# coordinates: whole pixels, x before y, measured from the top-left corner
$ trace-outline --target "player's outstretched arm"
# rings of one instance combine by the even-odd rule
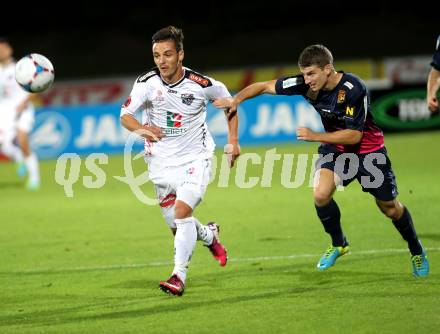
[[[145,126],[147,125],[142,126],[142,124],[137,121],[134,117],[129,114],[125,114],[120,117],[121,125],[130,131],[138,133],[141,136],[145,138],[149,141],[155,142],[160,140],[164,135],[161,128],[154,126]]]
[[[427,101],[428,107],[431,112],[434,112],[439,111],[439,102],[437,96],[437,92],[439,91],[440,85],[440,71],[436,70],[435,68],[431,68],[431,70],[428,77],[427,88]]]
[[[309,128],[301,127],[297,127],[297,139],[300,140],[314,142],[323,142],[331,144],[350,145],[354,145],[360,142],[362,138],[362,132],[357,130],[347,129],[340,130],[332,132],[324,132],[326,133],[315,132]]]
[[[232,98],[219,99],[213,102],[215,106],[220,109],[229,109],[229,113],[233,113],[233,112],[237,111],[238,105],[244,101],[251,98],[258,96],[262,94],[269,94],[276,95],[275,86],[276,80],[272,80],[270,81],[262,82],[258,82],[250,85],[246,87],[239,92]]]
[[[230,113],[226,108],[225,113],[227,118],[228,128],[228,144],[225,148],[225,154],[228,154],[229,165],[232,169],[236,160],[240,154],[240,148],[238,140],[238,115],[237,111]]]

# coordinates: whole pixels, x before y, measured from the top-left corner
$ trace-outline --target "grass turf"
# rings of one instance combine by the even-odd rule
[[[335,198],[341,208],[343,228],[351,244],[352,253],[337,260],[336,266],[321,273],[314,267],[330,242],[315,214],[311,188],[306,185],[290,190],[280,183],[281,160],[275,162],[271,187],[238,188],[235,181],[235,171],[230,175],[228,187],[219,186],[218,177],[210,184],[205,198],[194,214],[202,221],[215,220],[221,225],[221,238],[229,251],[230,261],[225,268],[219,267],[205,248],[198,244],[190,267],[185,295],[179,298],[163,294],[158,288],[158,281],[168,278],[172,268],[173,240],[157,206],[147,206],[138,201],[127,185],[112,178],[123,174],[123,157],[110,155],[108,164],[101,166],[107,177],[105,185],[98,189],[85,188],[81,177],[94,174],[82,167],[78,183],[73,185],[74,197],[66,197],[63,188],[54,181],[55,161],[41,161],[42,187],[37,193],[23,190],[23,182],[16,177],[13,163],[0,164],[0,333],[205,333],[262,333],[273,332],[338,333],[344,332],[363,333],[435,333],[440,325],[438,296],[440,292],[439,247],[440,235],[437,224],[440,209],[436,204],[440,194],[437,180],[440,160],[437,150],[440,132],[426,133],[387,135],[386,142],[400,190],[399,198],[410,210],[423,244],[427,249],[432,271],[428,279],[413,279],[407,247],[390,222],[377,209],[371,196],[362,192],[357,182],[337,193]],[[317,144],[277,145],[277,154],[315,153]],[[249,164],[246,175],[262,178],[263,166]],[[243,147],[243,153],[255,152],[262,156],[273,147]],[[145,168],[142,161],[135,161],[137,174]],[[143,188],[152,197],[151,184]]]

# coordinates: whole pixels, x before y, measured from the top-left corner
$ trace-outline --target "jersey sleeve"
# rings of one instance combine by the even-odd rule
[[[205,95],[208,100],[211,101],[222,98],[226,98],[231,97],[231,95],[226,87],[222,82],[209,78],[212,84],[204,89]]]
[[[346,102],[344,120],[345,120],[346,128],[354,130],[363,131],[366,119],[369,101],[368,93],[365,87],[358,87],[354,86],[353,88],[346,91]]]
[[[136,81],[134,85],[130,94],[124,103],[121,108],[120,116],[126,115],[126,114],[134,116],[137,112],[143,108],[148,100],[147,89],[146,83],[142,82]]]
[[[305,96],[308,90],[308,85],[305,84],[304,79],[302,75],[298,75],[296,76],[286,77],[277,79],[275,86],[275,90],[277,95],[300,95]]]
[[[433,56],[432,63],[431,61],[431,66],[435,68],[436,70],[440,71],[440,36],[439,34],[436,45],[436,50]]]

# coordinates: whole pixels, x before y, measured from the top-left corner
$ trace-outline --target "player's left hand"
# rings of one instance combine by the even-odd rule
[[[298,140],[311,141],[315,141],[314,136],[315,136],[315,132],[308,128],[302,127],[298,127],[297,130],[297,138]]]

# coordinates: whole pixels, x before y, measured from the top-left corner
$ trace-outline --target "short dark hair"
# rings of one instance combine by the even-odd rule
[[[166,27],[161,29],[155,33],[152,37],[152,44],[162,41],[170,40],[174,41],[176,48],[177,51],[183,50],[183,41],[184,37],[183,32],[182,30],[174,26],[168,26]]]
[[[317,45],[312,45],[305,48],[301,53],[299,57],[298,64],[300,68],[303,68],[316,65],[322,69],[328,64],[333,64],[333,57],[329,49],[323,45],[319,44],[315,44]]]
[[[1,43],[9,44],[10,46],[10,42],[8,38],[3,36],[0,36],[0,43]]]

